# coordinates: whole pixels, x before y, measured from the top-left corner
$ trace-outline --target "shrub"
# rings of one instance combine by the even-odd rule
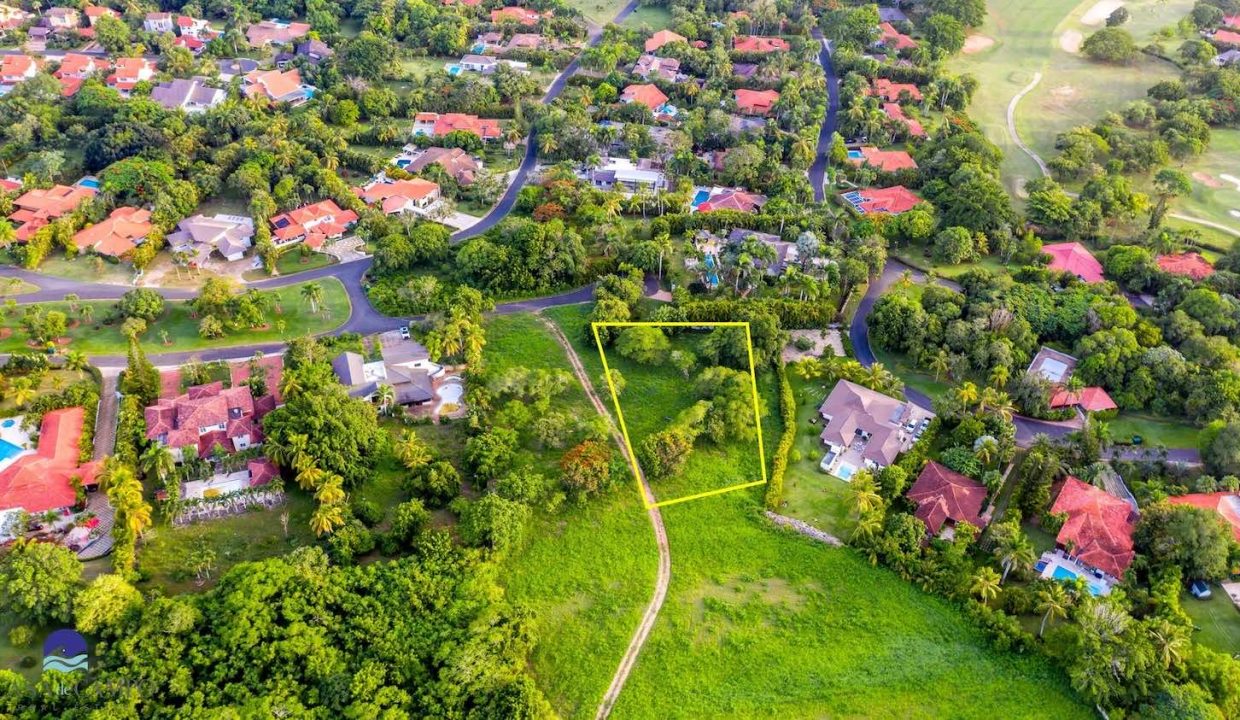
[[[375,546],[375,539],[371,531],[356,519],[352,519],[333,534],[328,541],[329,554],[338,563],[343,565],[352,563],[357,556],[370,552]]]
[[[776,362],[776,372],[779,383],[781,419],[784,425],[783,431],[776,449],[765,499],[766,506],[770,509],[776,509],[782,501],[783,482],[788,460],[788,456],[796,437],[796,402],[783,362]]]
[[[165,308],[165,301],[162,295],[152,289],[138,288],[126,292],[117,303],[116,308],[121,316],[127,318],[140,318],[149,322],[153,321],[163,313]]]
[[[384,513],[383,509],[375,501],[365,498],[356,498],[352,504],[352,511],[355,517],[359,520],[367,527],[372,527],[379,523],[383,519]]]
[[[16,648],[26,648],[32,644],[34,637],[34,631],[30,626],[24,625],[16,625],[9,631],[8,638],[11,645]]]

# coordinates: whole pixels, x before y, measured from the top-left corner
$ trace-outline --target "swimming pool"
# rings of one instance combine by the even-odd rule
[[[456,76],[460,74],[462,70],[461,66],[457,64],[451,64],[446,67],[446,71],[452,76]]]
[[[847,157],[850,159],[864,159],[864,154],[859,150],[847,150]]]
[[[16,423],[15,419],[9,418],[0,423],[0,427],[7,428],[13,427]]]
[[[101,186],[100,182],[96,177],[88,176],[79,180],[77,184],[82,187],[94,189],[99,189]]]
[[[698,190],[694,196],[691,205],[695,208],[710,199],[710,190]]]
[[[8,460],[23,452],[24,449],[6,440],[0,439],[0,461]]]
[[[841,464],[837,469],[836,476],[845,481],[850,481],[852,476],[856,473],[856,467],[846,464]]]
[[[1051,577],[1056,580],[1070,582],[1076,580],[1080,575],[1061,565],[1057,565],[1052,573]],[[1103,588],[1091,582],[1086,581],[1091,595],[1098,596],[1103,594]]]
[[[412,162],[412,160],[405,158],[399,158],[394,163],[398,168],[403,169],[407,168]]]
[[[486,44],[480,42],[472,46],[471,52],[474,54],[483,54],[486,49]]]

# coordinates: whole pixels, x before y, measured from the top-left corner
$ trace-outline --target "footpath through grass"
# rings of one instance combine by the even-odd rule
[[[958,56],[950,62],[952,72],[969,73],[980,81],[969,111],[988,137],[1004,151],[1003,175],[1010,192],[1015,194],[1020,182],[1040,176],[1037,165],[1010,139],[1006,126],[1007,104],[1041,72],[1041,82],[1020,101],[1014,116],[1021,139],[1046,160],[1053,156],[1055,135],[1079,125],[1092,125],[1106,112],[1118,109],[1131,100],[1145,96],[1146,90],[1159,81],[1179,76],[1173,64],[1143,55],[1127,66],[1093,62],[1071,49],[1103,24],[1084,24],[1096,2],[1073,0],[989,0],[987,21],[978,32],[996,41],[992,46],[978,53]],[[1155,30],[1178,22],[1192,9],[1192,0],[1134,0],[1124,4],[1132,16],[1125,29],[1134,34],[1138,46],[1146,45]],[[1168,44],[1173,51],[1178,40]]]
[[[533,612],[538,641],[530,660],[531,669],[540,686],[563,718],[592,718],[655,586],[657,552],[651,528],[632,481],[625,475],[608,495],[537,516],[527,545],[505,560],[499,574],[511,599]],[[511,367],[571,370],[566,355],[547,328],[534,315],[522,314],[488,318],[486,358],[491,370],[500,372]],[[556,403],[583,418],[596,412],[576,382]],[[556,473],[554,452],[535,460],[546,473]],[[564,328],[571,339],[581,328]]]
[[[142,337],[142,346],[147,353],[179,352],[281,341],[293,337],[330,331],[347,321],[350,314],[350,301],[342,283],[333,277],[315,281],[322,286],[323,298],[318,312],[313,314],[301,293],[305,283],[287,286],[271,291],[275,296],[275,308],[267,314],[268,325],[257,329],[227,330],[225,337],[210,339],[200,337],[198,330],[199,322],[186,302],[168,302],[163,316],[151,323]],[[121,323],[103,324],[104,318],[110,314],[115,303],[107,301],[78,302],[78,306],[89,305],[93,311],[91,322],[82,322],[80,310],[75,313],[65,301],[40,303],[44,311],[57,310],[67,314],[71,325],[65,337],[70,339],[66,348],[92,354],[125,354],[128,344],[121,332]],[[22,308],[0,317],[0,352],[31,351],[30,338],[21,326]],[[165,342],[161,333],[168,334]]]
[[[761,487],[663,508],[672,552],[672,584],[658,621],[611,716],[615,718],[891,717],[914,718],[985,718],[1038,716],[1087,719],[1091,712],[1071,691],[1064,676],[1042,659],[997,652],[952,604],[925,594],[884,569],[872,567],[849,549],[831,548],[774,528],[761,515]],[[581,336],[582,308],[561,308],[547,311],[565,329],[592,375],[602,371],[597,355]],[[578,666],[535,662],[543,686],[583,688],[587,674]],[[624,406],[638,426],[655,426],[668,411],[666,404],[638,403]],[[593,528],[592,542],[620,547],[632,541],[619,526]],[[771,447],[780,431],[777,413],[769,412],[763,426]],[[557,706],[568,717],[591,717],[594,708]],[[775,395],[767,388],[763,399],[773,412]],[[637,535],[649,537],[649,528],[632,526]],[[577,518],[568,518],[562,530],[568,534]],[[596,537],[603,532],[616,532],[611,538]],[[653,546],[646,550],[653,568]],[[609,676],[615,665],[598,673]]]

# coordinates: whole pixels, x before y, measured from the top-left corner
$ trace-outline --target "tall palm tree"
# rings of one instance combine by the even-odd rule
[[[321,285],[316,282],[311,282],[302,287],[300,294],[310,305],[312,313],[317,313],[319,304],[323,298],[323,290]]]
[[[881,531],[883,519],[879,513],[872,513],[860,517],[850,536],[850,540],[864,544],[869,542],[876,538]],[[871,564],[877,564],[877,557],[871,557]]]
[[[315,494],[316,499],[320,504],[329,505],[333,505],[343,503],[346,497],[342,484],[342,479],[338,476],[330,473],[319,487]]]
[[[1006,544],[1001,553],[1000,560],[1003,571],[1000,584],[1006,581],[1007,576],[1013,568],[1028,568],[1035,562],[1034,549],[1027,539],[1022,536],[1015,536],[1011,542]]]
[[[329,473],[313,465],[308,465],[299,471],[296,478],[300,487],[305,490],[316,490],[329,478]]]
[[[430,451],[416,434],[411,430],[404,430],[395,448],[395,454],[405,467],[412,472],[417,470],[432,460],[432,455]]]
[[[865,516],[880,508],[882,504],[882,497],[877,493],[872,476],[868,473],[862,472],[853,478],[852,487],[851,503],[859,516]]]
[[[393,386],[385,383],[379,385],[376,394],[376,398],[379,403],[381,410],[386,413],[390,410],[396,399],[396,393]]]
[[[138,460],[143,471],[158,478],[161,483],[166,482],[167,478],[175,471],[175,460],[167,447],[158,443],[152,443]]]
[[[300,472],[313,465],[313,460],[309,454],[309,440],[307,435],[300,433],[290,433],[280,442],[267,442],[268,453],[277,464]]]
[[[991,387],[998,389],[1005,387],[1010,378],[1010,371],[1008,367],[1003,365],[996,365],[991,371],[989,375],[989,383]]]
[[[83,304],[78,311],[81,318],[84,323],[88,324],[92,322],[94,313],[94,307],[89,304]]]
[[[972,407],[979,399],[978,389],[974,383],[966,381],[956,391],[956,399],[966,408]]]
[[[11,393],[11,397],[16,405],[20,408],[24,408],[37,394],[36,388],[32,379],[28,376],[25,376],[14,379],[10,386]]]
[[[64,361],[64,365],[66,369],[77,371],[79,378],[83,377],[85,369],[88,367],[88,361],[86,356],[83,352],[75,350],[70,350],[65,353]]]
[[[1164,618],[1158,618],[1151,621],[1148,632],[1155,651],[1164,668],[1168,669],[1174,664],[1178,665],[1184,658],[1185,652],[1190,648],[1190,642],[1183,632]]]
[[[297,372],[291,371],[287,371],[282,374],[280,389],[281,395],[286,399],[290,398],[299,393],[302,388]]]
[[[1062,585],[1054,583],[1039,591],[1037,597],[1036,610],[1043,615],[1039,630],[1039,638],[1043,635],[1047,622],[1053,618],[1066,618],[1070,599]]]
[[[315,535],[322,536],[331,532],[338,527],[344,524],[344,514],[341,505],[320,505],[315,510],[310,520],[310,526]]]
[[[1000,589],[1000,576],[994,569],[987,566],[979,569],[972,579],[970,592],[978,597],[984,604],[989,605],[989,602],[998,596]]]
[[[945,349],[941,348],[930,360],[930,368],[933,372],[936,381],[940,380],[943,375],[950,375],[951,364],[950,357]]]

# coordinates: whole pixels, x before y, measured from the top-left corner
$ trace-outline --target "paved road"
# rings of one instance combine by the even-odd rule
[[[833,66],[829,42],[823,38],[820,30],[815,27],[812,31],[812,35],[822,45],[819,54],[819,62],[825,74],[828,94],[828,105],[825,119],[819,134],[816,157],[808,172],[808,179],[813,189],[815,202],[825,201],[825,174],[832,135],[836,130],[839,105],[839,80]]]
[[[855,357],[863,366],[868,367],[876,362],[869,340],[867,319],[877,299],[899,280],[904,271],[909,270],[916,282],[925,282],[924,274],[893,259],[888,261],[881,274],[872,281],[865,296],[861,302],[848,330]],[[1039,433],[1054,438],[1062,438],[1077,429],[1071,424],[1041,420],[1022,416],[1015,416],[1012,421],[1016,427],[1016,441],[1019,446],[1028,446]],[[1175,448],[1167,450],[1167,459],[1171,461],[1194,464],[1201,462],[1200,453],[1194,448]],[[914,404],[925,409],[933,409],[933,401],[923,393],[907,385],[904,390],[905,397]],[[1115,449],[1114,456],[1121,459],[1148,459],[1152,454],[1156,458],[1158,452],[1148,449]],[[939,280],[942,284],[956,285],[948,281]]]

